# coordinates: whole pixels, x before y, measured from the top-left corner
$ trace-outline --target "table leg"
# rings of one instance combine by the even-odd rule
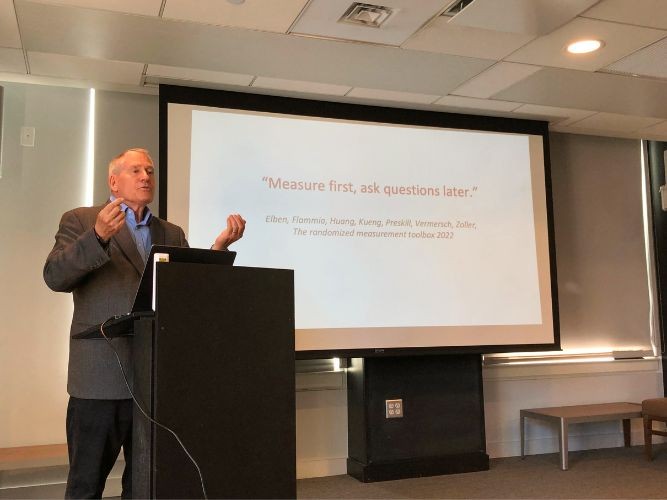
[[[625,447],[630,447],[631,445],[631,420],[629,419],[623,419],[622,422],[623,426],[624,442]]]
[[[525,418],[522,414],[520,417],[520,439],[521,455],[520,455],[522,459],[525,458]]]
[[[560,418],[559,437],[560,456],[561,462],[561,470],[568,470],[568,426],[567,422],[564,418]]]

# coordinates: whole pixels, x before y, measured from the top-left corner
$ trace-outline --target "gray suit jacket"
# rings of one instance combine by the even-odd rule
[[[70,335],[76,334],[113,316],[130,312],[144,265],[127,225],[112,238],[106,252],[97,240],[93,230],[97,215],[103,206],[78,208],[70,211],[62,216],[54,247],[47,258],[43,273],[46,284],[54,291],[73,293],[74,309]],[[88,399],[124,399],[130,397],[114,354],[104,339],[70,340],[67,390],[71,396]],[[153,216],[150,223],[150,231],[153,244],[188,246],[183,230],[179,227]],[[131,357],[132,338],[117,338],[112,341],[118,352],[131,384],[133,379]]]

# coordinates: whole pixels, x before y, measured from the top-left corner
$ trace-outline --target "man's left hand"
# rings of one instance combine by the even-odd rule
[[[227,217],[227,226],[217,237],[212,247],[213,250],[226,250],[230,245],[243,237],[246,221],[238,214],[233,214]]]

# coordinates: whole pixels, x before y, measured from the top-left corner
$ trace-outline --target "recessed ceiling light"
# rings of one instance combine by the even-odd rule
[[[236,5],[244,4],[245,0],[227,0],[229,4],[230,3]]]
[[[604,45],[601,40],[588,39],[577,41],[572,43],[567,46],[567,52],[574,54],[584,54],[588,53],[593,52],[600,49]]]

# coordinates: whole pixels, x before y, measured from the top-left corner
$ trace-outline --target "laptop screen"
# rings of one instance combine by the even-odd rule
[[[236,256],[236,252],[230,251],[218,251],[202,249],[159,245],[153,245],[146,263],[137,291],[131,312],[152,311],[152,305],[154,258],[155,254],[169,254],[169,262],[177,262],[207,264],[228,265],[232,265]]]

